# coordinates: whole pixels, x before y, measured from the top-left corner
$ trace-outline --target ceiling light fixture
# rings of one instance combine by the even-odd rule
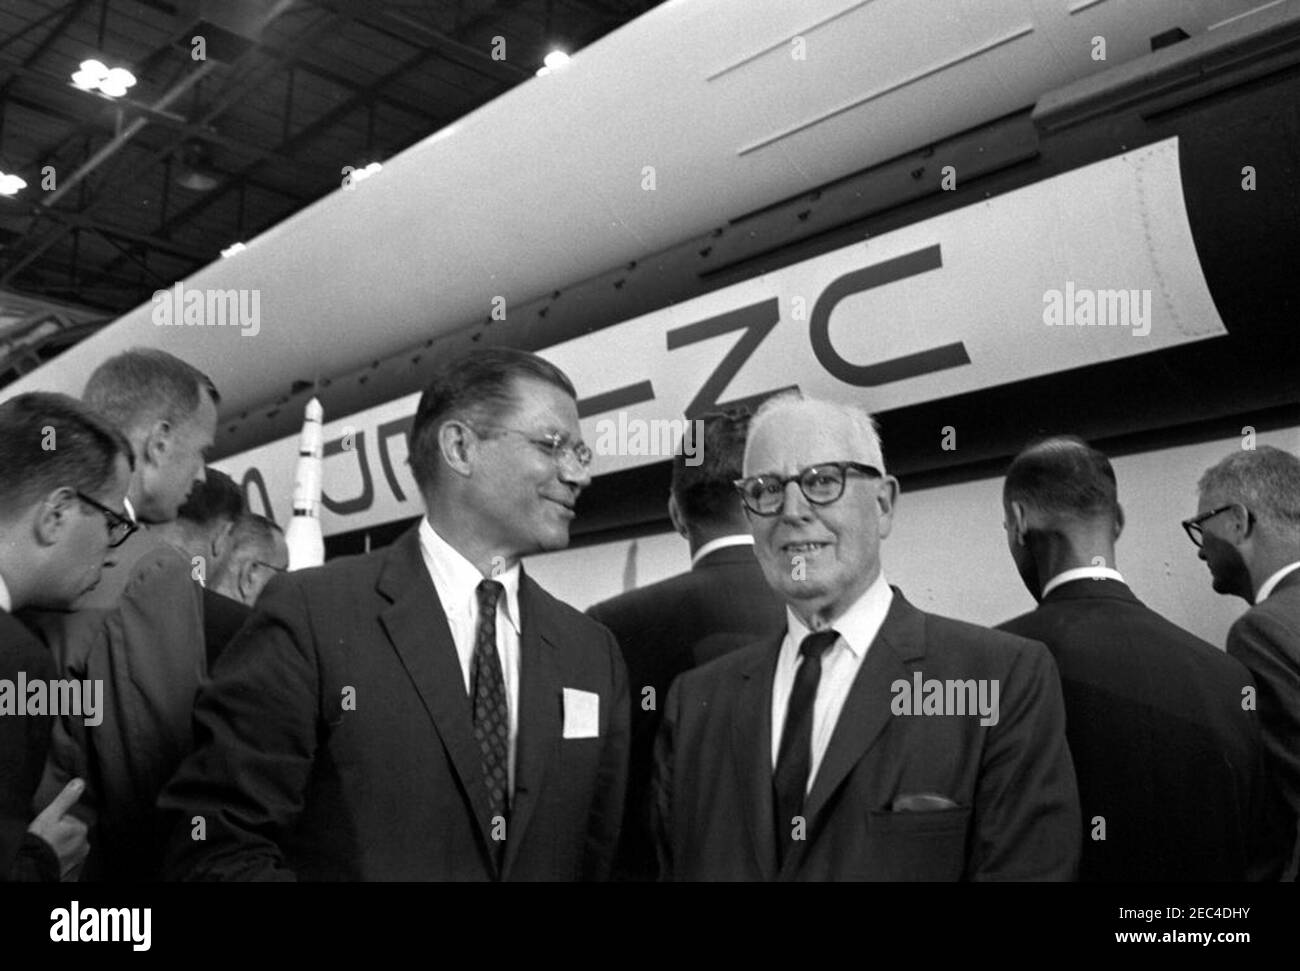
[[[90,92],[96,91],[110,98],[119,98],[125,96],[128,89],[136,84],[137,80],[131,72],[121,67],[110,68],[100,61],[93,58],[80,63],[78,71],[72,74],[72,83],[79,89]]]
[[[27,186],[26,181],[17,175],[0,172],[0,195],[7,196],[13,196]]]
[[[545,56],[544,61],[544,66],[538,69],[536,73],[537,77],[544,77],[567,66],[571,61],[570,55],[558,49],[552,51]]]

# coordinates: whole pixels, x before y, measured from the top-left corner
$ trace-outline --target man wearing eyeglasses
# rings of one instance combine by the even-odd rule
[[[661,873],[670,880],[1068,880],[1078,862],[1079,809],[1056,670],[1046,649],[1038,643],[920,612],[884,579],[879,548],[891,530],[899,484],[887,473],[872,419],[856,409],[785,394],[763,404],[750,427],[741,491],[767,583],[786,605],[786,631],[679,677],[669,696],[657,744],[655,790]],[[914,685],[964,683],[999,695],[994,718],[903,698]]]
[[[1264,756],[1254,715],[1242,709],[1243,691],[1252,689],[1250,673],[1239,663],[1139,602],[1117,568],[1115,545],[1125,525],[1115,474],[1108,457],[1076,437],[1057,436],[1033,444],[1016,456],[1007,473],[1002,494],[1008,549],[1038,608],[1001,625],[1000,629],[1046,643],[1058,665],[1067,712],[1067,738],[1076,770],[1083,816],[1080,880],[1098,882],[1195,882],[1277,878],[1281,868],[1269,838],[1273,795],[1264,771]]]
[[[1227,652],[1245,665],[1255,678],[1262,735],[1275,779],[1289,807],[1285,879],[1295,879],[1300,860],[1297,822],[1300,818],[1300,458],[1269,445],[1234,452],[1206,471],[1200,480],[1198,514],[1182,523],[1209,569],[1215,592],[1238,596],[1252,606],[1229,628]]]
[[[114,517],[116,549],[99,585],[68,613],[43,613],[36,618],[63,676],[104,683],[103,721],[92,727],[76,715],[58,718],[53,731],[49,759],[38,797],[49,801],[73,778],[86,779],[86,792],[76,810],[91,826],[91,849],[83,878],[120,881],[153,880],[159,876],[164,838],[154,804],[162,787],[191,745],[191,717],[195,694],[206,670],[201,591],[193,582],[190,559],[149,526],[173,521],[195,483],[205,478],[204,452],[213,445],[219,397],[209,377],[162,350],[137,348],[113,356],[97,367],[88,379],[82,402],[123,433],[131,444],[135,461],[125,507],[133,522],[106,508],[103,515]]]
[[[54,681],[57,669],[46,647],[13,614],[26,608],[68,609],[98,584],[112,544],[131,531],[121,512],[131,475],[131,450],[121,434],[72,398],[59,394],[27,393],[0,404],[0,681],[11,686]],[[88,849],[86,824],[68,812],[83,789],[83,779],[73,779],[52,799],[33,804],[48,752],[53,715],[26,711],[25,707],[0,711],[0,880],[56,881],[80,865]]]
[[[388,548],[272,579],[247,625],[223,654],[195,709],[197,745],[159,801],[175,820],[169,872],[179,878],[250,880],[590,880],[608,877],[620,827],[626,779],[629,707],[625,670],[615,640],[605,628],[549,595],[524,573],[521,556],[566,547],[578,495],[590,480],[591,451],[581,440],[574,389],[564,373],[534,354],[495,347],[443,362],[421,398],[410,434],[410,462],[426,507],[426,517]]]
[[[224,597],[251,608],[267,585],[276,575],[287,572],[289,556],[283,530],[268,518],[252,513],[246,512],[238,517],[230,534],[225,551],[217,563],[210,580],[210,588]]]

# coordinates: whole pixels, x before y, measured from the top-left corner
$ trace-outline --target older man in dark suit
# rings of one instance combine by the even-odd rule
[[[920,612],[885,582],[879,550],[892,525],[898,482],[887,474],[873,422],[857,409],[783,395],[764,404],[751,426],[741,489],[765,578],[787,607],[786,631],[681,676],[671,691],[656,748],[655,804],[662,876],[678,880],[1063,880],[1073,878],[1078,858],[1079,803],[1066,738],[1059,684],[1050,656],[1041,644]]]
[[[574,389],[564,374],[534,354],[489,348],[444,364],[422,397],[411,431],[411,462],[428,514],[391,547],[274,579],[247,625],[228,648],[196,707],[196,749],[159,801],[177,824],[169,863],[172,876],[202,879],[428,880],[574,880],[607,878],[618,838],[626,779],[628,700],[625,670],[614,639],[605,628],[550,596],[522,572],[520,556],[566,546],[577,495],[589,480],[590,450],[581,442]]]
[[[79,866],[88,850],[87,825],[69,812],[84,790],[82,778],[71,779],[49,799],[32,804],[46,764],[54,713],[56,666],[47,648],[12,614],[24,608],[68,609],[98,584],[111,548],[131,534],[132,526],[122,509],[131,475],[132,450],[122,435],[74,399],[58,394],[28,393],[0,404],[0,682],[8,689],[0,703],[0,880],[56,881]],[[44,702],[29,710],[27,703],[34,685],[42,685]],[[83,694],[76,706],[103,704],[102,694],[96,701],[92,685],[89,699]],[[103,711],[85,712],[78,713],[102,718]],[[56,696],[69,697],[61,686]],[[69,685],[84,692],[85,684]]]
[[[654,880],[658,869],[650,826],[650,786],[654,739],[661,721],[660,713],[671,682],[682,672],[751,642],[758,636],[782,629],[785,613],[771,595],[753,552],[753,542],[734,483],[741,475],[749,414],[740,412],[708,415],[693,422],[673,462],[668,512],[674,527],[689,543],[692,564],[689,572],[625,593],[591,607],[587,613],[613,630],[627,664],[631,689],[632,734],[627,807],[615,877],[627,880]]]
[[[1275,779],[1288,806],[1284,879],[1294,880],[1300,870],[1300,839],[1296,839],[1300,814],[1300,457],[1270,446],[1235,451],[1206,472],[1200,481],[1198,514],[1183,524],[1210,570],[1215,592],[1239,596],[1252,606],[1230,627],[1226,651],[1251,671],[1258,688],[1257,702],[1263,740]]]
[[[1278,877],[1281,862],[1269,852],[1268,833],[1278,820],[1254,716],[1243,709],[1243,695],[1253,691],[1250,673],[1238,662],[1149,609],[1136,598],[1116,568],[1115,544],[1125,524],[1109,459],[1076,437],[1058,437],[1039,442],[1020,453],[1008,470],[1003,497],[1008,546],[1025,585],[1039,603],[1038,609],[1002,624],[1000,629],[1045,643],[1058,663],[1066,707],[1067,737],[1077,774],[1083,818],[1080,880],[1105,882],[1222,881]]]

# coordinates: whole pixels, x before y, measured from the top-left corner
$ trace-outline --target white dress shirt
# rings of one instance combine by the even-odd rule
[[[1254,599],[1255,605],[1263,602],[1273,591],[1281,580],[1294,571],[1300,568],[1300,561],[1296,561],[1285,566],[1271,575],[1260,587]]]
[[[435,532],[426,516],[419,526],[420,545],[424,561],[446,616],[461,667],[467,698],[471,689],[472,661],[475,647],[479,614],[477,588],[485,578],[475,566]],[[495,625],[498,656],[500,660],[509,710],[508,782],[511,799],[514,789],[518,727],[519,694],[520,634],[518,594],[521,568],[517,565],[492,579],[503,585],[504,593],[498,600]]]
[[[822,668],[813,708],[812,749],[807,791],[811,789],[846,699],[868,650],[884,622],[894,595],[882,573],[847,611],[829,625],[840,635],[835,644],[822,655]],[[772,765],[775,770],[783,727],[798,665],[803,661],[798,649],[804,638],[811,632],[787,606],[787,633],[781,647],[773,684],[771,718]]]
[[[1060,585],[1080,579],[1108,579],[1123,583],[1125,582],[1121,574],[1116,570],[1106,567],[1097,567],[1089,566],[1069,569],[1051,578],[1043,587],[1041,597],[1045,598],[1051,591]]]
[[[2,575],[0,575],[0,609],[7,613],[12,613],[12,601],[9,591]]]
[[[744,545],[752,547],[754,542],[752,535],[746,534],[737,534],[716,538],[706,543],[698,549],[692,557],[691,566],[697,565],[699,561],[713,552],[721,548]]]

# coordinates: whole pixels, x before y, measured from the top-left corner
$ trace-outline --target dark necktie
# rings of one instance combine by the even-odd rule
[[[814,705],[821,674],[821,656],[835,643],[839,635],[834,629],[808,634],[800,645],[799,651],[803,659],[797,669],[789,700],[773,779],[776,814],[775,818],[778,860],[783,863],[791,842],[794,829],[793,818],[801,814],[810,772]]]
[[[506,817],[508,780],[509,738],[509,713],[504,680],[496,643],[495,618],[497,602],[504,589],[498,581],[484,580],[478,585],[477,594],[479,612],[475,646],[471,669],[474,735],[480,750],[490,809],[489,830],[495,830],[495,816]],[[499,865],[505,840],[494,841],[494,850]]]

